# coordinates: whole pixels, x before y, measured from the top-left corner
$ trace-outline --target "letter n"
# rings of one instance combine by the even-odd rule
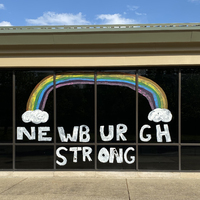
[[[29,133],[25,127],[17,127],[17,140],[23,140],[23,135],[26,135],[29,140],[35,140],[36,138],[35,127],[31,127],[31,134]]]

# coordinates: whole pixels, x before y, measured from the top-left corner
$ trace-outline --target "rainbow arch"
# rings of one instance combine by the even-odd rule
[[[151,80],[145,77],[138,76],[138,92],[144,96],[148,101],[152,110],[158,108],[168,108],[168,104],[166,95],[162,88],[158,84]],[[37,84],[33,90],[28,100],[26,110],[38,110],[36,109],[44,110],[46,102],[48,98],[49,93],[53,90],[54,84],[54,76],[52,75],[46,77]],[[112,74],[103,72],[99,72],[97,75],[97,85],[109,85],[124,86],[135,90],[136,86],[136,75],[130,74],[120,73],[116,73]],[[55,83],[55,87],[58,88],[69,85],[82,84],[94,84],[94,73],[87,73],[79,72],[81,73],[74,72],[76,73],[64,73],[55,75]]]

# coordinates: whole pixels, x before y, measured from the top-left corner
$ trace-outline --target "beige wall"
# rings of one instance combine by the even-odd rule
[[[172,66],[179,65],[200,65],[200,55],[161,55],[157,56],[153,55],[146,56],[93,56],[92,57],[88,56],[77,56],[69,57],[71,56],[65,57],[20,57],[12,58],[14,57],[9,57],[0,58],[0,67],[102,67],[106,66],[111,67],[122,66],[159,66],[174,65]]]

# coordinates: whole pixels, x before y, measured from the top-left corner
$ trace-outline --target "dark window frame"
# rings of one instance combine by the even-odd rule
[[[107,146],[110,145],[121,145],[126,146],[131,145],[135,146],[136,150],[135,159],[136,165],[136,169],[132,170],[129,169],[124,171],[153,171],[151,170],[143,170],[139,169],[138,164],[139,163],[138,150],[139,146],[174,146],[178,147],[178,157],[179,163],[178,170],[152,170],[155,171],[189,171],[187,170],[181,170],[181,160],[182,156],[181,149],[183,147],[191,146],[195,146],[200,147],[200,143],[182,143],[181,140],[181,69],[185,67],[169,67],[178,69],[178,118],[179,116],[177,127],[178,125],[178,143],[139,143],[138,134],[139,131],[138,122],[138,68],[131,68],[136,70],[136,109],[136,143],[97,143],[97,105],[98,104],[97,99],[97,83],[96,78],[98,69],[92,69],[94,72],[94,109],[95,117],[94,121],[95,133],[95,141],[88,145],[94,145],[95,152],[95,168],[91,170],[103,171],[111,171],[114,169],[97,169],[97,147],[101,145]],[[12,162],[13,160],[13,169],[6,169],[8,171],[16,170],[17,171],[28,171],[25,169],[16,169],[15,165],[16,159],[16,147],[19,146],[28,146],[26,145],[33,146],[53,146],[54,150],[53,161],[54,159],[54,168],[46,170],[42,169],[30,169],[33,171],[50,171],[54,170],[61,171],[69,171],[73,170],[76,171],[80,171],[80,169],[56,169],[56,146],[62,145],[65,146],[71,146],[72,144],[62,143],[57,143],[56,140],[56,99],[55,76],[55,72],[58,69],[52,69],[54,72],[54,88],[53,92],[54,98],[54,143],[16,143],[16,109],[15,111],[16,103],[16,93],[15,89],[16,87],[15,82],[16,78],[15,71],[19,69],[13,69],[12,87],[13,87],[13,126],[13,141],[6,143],[0,143],[0,145],[4,146],[8,146],[12,145],[13,151],[12,150],[13,157]],[[81,146],[86,145],[83,143],[73,143],[74,146],[77,144]],[[81,169],[81,171],[92,171],[89,169]],[[124,169],[115,169],[115,171],[121,171]],[[199,172],[200,170],[189,170],[192,171]],[[117,70],[123,68],[115,68],[117,72]],[[32,70],[40,70],[32,68]],[[0,171],[4,171],[4,169],[0,169]],[[29,70],[31,69],[23,69],[25,70]],[[65,70],[68,71],[67,67]],[[40,69],[43,70],[48,70],[46,69]],[[79,69],[74,69],[77,70]]]

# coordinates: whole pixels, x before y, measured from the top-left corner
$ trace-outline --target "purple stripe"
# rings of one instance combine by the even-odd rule
[[[94,81],[82,81],[74,80],[76,81],[66,82],[62,83],[58,85],[56,85],[56,88],[59,88],[63,86],[69,85],[82,84],[94,84]],[[49,93],[53,90],[53,86],[49,87],[51,88],[48,88],[44,94],[41,102],[39,108],[40,110],[44,110],[46,103]]]
[[[138,88],[138,93],[142,94],[145,98],[147,98],[148,101],[152,110],[156,108],[155,103],[156,102],[152,101],[153,100],[153,96],[149,91],[145,90],[142,87],[142,90],[139,86]],[[133,90],[135,90],[135,85],[130,84],[130,83],[114,82],[104,82],[100,81],[102,82],[97,82],[97,85],[114,85],[121,86],[125,86]]]
[[[113,81],[115,82],[105,81],[99,81],[98,80],[97,85],[104,85],[125,86],[133,90],[135,90],[135,85],[129,83],[123,82],[125,83],[121,82]],[[153,100],[153,96],[149,91],[142,89],[139,86],[138,91],[138,92],[144,96],[148,101],[152,110],[156,108],[155,103]],[[73,81],[61,83],[57,85],[56,84],[56,88],[59,88],[68,85],[85,84],[94,84],[94,81],[89,81],[75,80]],[[39,109],[44,110],[44,109],[49,93],[53,90],[53,86],[51,86],[44,94],[44,95],[41,102],[40,107]]]

